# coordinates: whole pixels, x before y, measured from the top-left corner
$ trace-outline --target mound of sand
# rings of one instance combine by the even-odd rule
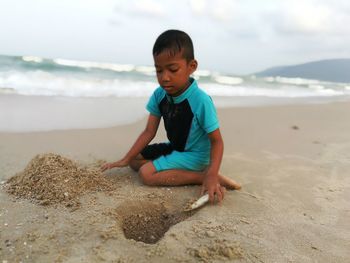
[[[35,156],[29,163],[25,169],[7,181],[7,192],[20,198],[24,198],[36,201],[42,205],[62,204],[68,207],[72,206],[75,207],[79,206],[79,197],[87,192],[96,191],[108,191],[116,189],[111,181],[106,178],[97,167],[83,167],[71,160],[56,154],[50,153]]]

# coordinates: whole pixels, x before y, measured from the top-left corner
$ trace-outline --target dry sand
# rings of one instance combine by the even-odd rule
[[[221,206],[208,205],[191,213],[182,212],[185,204],[198,195],[200,186],[178,187],[151,187],[143,186],[135,173],[128,168],[114,169],[106,173],[103,179],[90,185],[81,175],[86,173],[81,167],[91,166],[104,160],[116,160],[125,152],[144,126],[145,120],[135,124],[106,129],[62,131],[18,134],[0,133],[0,179],[2,183],[0,191],[0,260],[10,262],[219,262],[225,261],[246,262],[350,262],[350,176],[350,140],[349,103],[332,103],[334,104],[282,106],[257,108],[235,108],[219,110],[221,128],[225,143],[225,152],[220,172],[244,184],[242,191],[228,191]],[[65,184],[55,188],[61,181],[48,180],[54,177],[54,172],[45,173],[45,184],[52,188],[42,194],[53,194],[55,201],[40,205],[35,190],[19,198],[7,192],[9,185],[4,183],[17,174],[17,185],[28,182],[31,169],[26,166],[31,162],[37,165],[37,154],[53,153],[55,158],[68,165],[69,171],[79,171],[73,186]],[[81,205],[72,207],[64,202],[66,192],[81,185],[74,199]],[[30,185],[40,190],[43,184],[36,184],[38,180],[31,180]],[[97,187],[102,182],[108,186],[112,183],[114,189]],[[100,177],[96,170],[91,176],[92,180]],[[157,140],[164,138],[163,132],[158,135]],[[43,171],[52,171],[46,167]]]
[[[98,162],[90,167],[81,167],[73,161],[60,155],[51,153],[36,155],[29,163],[23,171],[10,178],[6,183],[5,188],[8,193],[18,198],[24,198],[42,205],[64,204],[67,207],[72,207],[77,210],[80,206],[79,197],[94,191],[111,191],[115,189],[115,183],[106,177],[99,168]]]

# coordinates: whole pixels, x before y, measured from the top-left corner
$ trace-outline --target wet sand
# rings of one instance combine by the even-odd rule
[[[221,169],[222,173],[242,183],[242,191],[228,191],[221,206],[208,205],[190,214],[183,213],[183,207],[188,201],[198,196],[200,186],[174,187],[144,187],[136,174],[130,168],[114,169],[104,175],[116,185],[113,191],[90,191],[79,197],[80,207],[68,207],[63,204],[41,205],[34,201],[16,197],[6,192],[6,184],[2,184],[0,191],[0,260],[11,262],[209,262],[233,261],[238,262],[348,262],[350,255],[350,206],[350,126],[349,117],[350,103],[334,103],[330,104],[297,105],[251,108],[231,108],[218,110],[225,144],[225,151]],[[61,155],[82,165],[91,165],[99,162],[116,160],[126,152],[145,125],[145,120],[133,124],[105,129],[77,130],[28,133],[0,133],[0,181],[4,182],[23,170],[37,154],[52,153]],[[155,140],[161,140],[165,137],[162,131]]]

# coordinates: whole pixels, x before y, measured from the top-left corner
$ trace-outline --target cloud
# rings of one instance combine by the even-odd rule
[[[212,44],[219,43],[221,49],[214,54],[220,53],[222,58],[232,69],[237,66],[232,62],[226,60],[239,62],[242,69],[245,62],[247,68],[260,63],[261,65],[270,63],[272,65],[295,63],[326,58],[339,57],[350,57],[349,47],[350,43],[350,27],[346,26],[350,23],[350,2],[346,0],[286,0],[282,1],[276,0],[261,1],[257,0],[234,0],[230,1],[188,0],[191,13],[206,29],[206,35],[210,30],[210,40]],[[215,58],[210,56],[209,61]]]
[[[120,2],[116,5],[114,9],[116,14],[120,16],[125,16],[125,19],[129,19],[131,15],[134,19],[135,17],[154,18],[164,18],[166,15],[166,10],[163,2],[152,0],[132,0],[130,1]]]
[[[234,0],[218,0],[214,1],[202,0],[189,0],[190,7],[194,15],[199,16],[205,17],[217,22],[228,22],[232,20],[235,10],[236,5]]]
[[[164,17],[166,14],[165,9],[161,2],[160,1],[148,0],[139,0],[134,2],[133,7],[135,13],[149,17]]]
[[[235,1],[229,0],[218,0],[214,6],[212,8],[212,16],[219,21],[227,22],[231,20],[234,16],[236,5],[235,6]]]
[[[195,15],[201,15],[205,14],[207,7],[207,1],[205,0],[191,0],[189,1],[190,7],[192,11]]]
[[[333,14],[333,10],[328,6],[320,4],[316,4],[311,2],[297,2],[289,2],[286,4],[282,5],[278,12],[274,14],[273,24],[271,24],[278,33],[295,34],[317,34],[331,32],[333,24],[332,17],[336,14]]]
[[[298,35],[339,34],[349,33],[350,28],[343,25],[350,24],[350,5],[347,1],[341,0],[335,0],[331,2],[324,0],[287,0],[281,1],[275,0],[260,2],[261,1],[233,0],[219,0],[214,2],[207,0],[189,0],[191,10],[194,16],[208,19],[213,23],[219,23],[231,33],[244,36],[260,35],[262,39],[267,35],[271,36]]]

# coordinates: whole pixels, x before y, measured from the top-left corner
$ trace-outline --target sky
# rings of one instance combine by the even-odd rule
[[[140,65],[154,65],[151,51],[156,37],[166,29],[179,29],[188,33],[194,42],[195,54],[200,69],[208,69],[237,75],[254,73],[273,66],[290,65],[331,58],[350,58],[350,1],[345,0],[188,0],[25,0],[0,0],[0,55],[27,55],[43,57]]]

